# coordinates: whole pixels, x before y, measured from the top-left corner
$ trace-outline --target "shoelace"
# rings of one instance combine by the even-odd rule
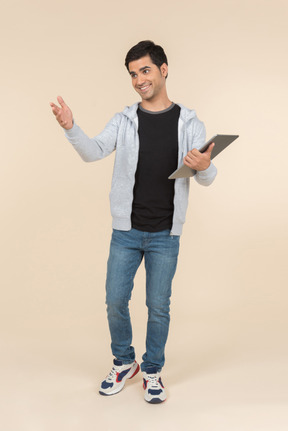
[[[106,379],[107,380],[113,380],[113,379],[116,375],[118,371],[119,373],[119,368],[121,367],[114,366],[111,370],[109,374]]]
[[[152,387],[158,387],[159,385],[157,375],[147,375],[147,379],[149,384],[151,384]]]

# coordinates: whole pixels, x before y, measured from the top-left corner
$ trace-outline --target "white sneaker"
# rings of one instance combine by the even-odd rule
[[[108,376],[106,378],[101,384],[99,392],[102,395],[113,395],[121,391],[123,388],[127,379],[130,379],[136,375],[140,369],[139,364],[135,361],[129,364],[123,364],[123,362],[116,359],[113,360],[114,365]]]
[[[160,374],[155,367],[152,367],[143,372],[143,387],[145,391],[144,399],[149,403],[156,404],[164,402],[166,400],[166,396],[164,386],[162,382]]]

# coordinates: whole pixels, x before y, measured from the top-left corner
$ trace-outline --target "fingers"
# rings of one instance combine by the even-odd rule
[[[214,141],[213,143],[210,144],[208,148],[205,152],[206,153],[210,155],[211,155],[213,149],[215,145]]]
[[[185,164],[190,167],[194,166],[195,163],[197,163],[197,160],[195,156],[190,152],[184,157],[184,160],[183,158],[184,164]]]
[[[196,149],[195,148],[188,152],[186,156],[185,156],[183,160],[184,164],[195,170],[203,170],[207,169],[210,164],[211,154],[215,144],[211,143],[206,151],[203,153]]]
[[[51,102],[50,105],[52,107],[52,111],[55,116],[58,115],[58,114],[60,110],[60,108],[55,105],[55,104]]]
[[[67,106],[64,101],[62,97],[60,96],[58,96],[57,99],[59,103],[62,108]]]
[[[201,155],[200,151],[195,148],[188,152],[188,154],[191,154],[189,155],[194,156],[196,157]]]
[[[187,155],[187,156],[184,157],[183,162],[184,164],[192,169],[196,169],[198,164],[196,159],[194,160]]]
[[[202,156],[203,158],[203,155],[208,156],[210,157],[213,149],[215,145],[215,143],[211,143],[207,149],[204,153],[202,153],[198,150],[195,148],[188,152],[186,157],[188,157],[192,160],[196,160],[201,159]]]
[[[64,101],[62,97],[60,95],[59,97],[58,95],[57,100],[62,108],[67,107],[67,106]],[[55,110],[58,111],[60,108],[52,102],[50,102],[50,106]]]
[[[187,163],[186,158],[184,158],[183,161],[184,165],[188,166],[189,167],[190,167],[188,161]]]
[[[65,103],[62,97],[58,95],[57,100],[60,105],[60,107],[53,103],[54,102],[49,102],[52,109],[53,114],[55,115],[56,119],[60,125],[61,126],[66,129],[69,129],[73,127],[73,118],[72,113],[70,109]]]
[[[186,156],[185,158],[187,162],[197,161],[202,154],[196,149],[192,149],[194,150],[189,151]]]
[[[55,115],[57,115],[61,109],[62,108],[67,107],[67,106],[64,101],[62,97],[60,96],[58,96],[57,99],[61,107],[61,108],[60,108],[52,102],[50,102],[50,106],[52,107],[52,110]]]

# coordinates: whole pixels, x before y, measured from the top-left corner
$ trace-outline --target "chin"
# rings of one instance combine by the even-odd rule
[[[142,100],[149,100],[153,99],[153,95],[149,94],[151,95],[146,94],[148,95],[141,95]]]

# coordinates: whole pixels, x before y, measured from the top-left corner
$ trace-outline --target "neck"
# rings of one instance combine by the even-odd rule
[[[166,109],[170,107],[168,106],[171,106],[172,102],[168,97],[166,93],[164,97],[163,96],[159,98],[147,100],[142,99],[141,104],[142,107],[147,110],[152,111],[161,111]]]

